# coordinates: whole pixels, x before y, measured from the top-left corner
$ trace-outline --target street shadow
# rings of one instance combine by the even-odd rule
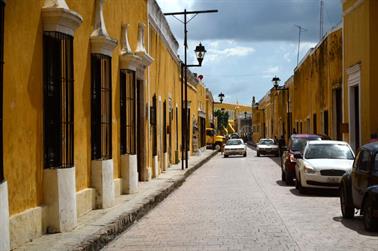
[[[364,227],[363,220],[363,216],[357,215],[354,218],[350,219],[346,219],[341,216],[333,217],[333,220],[337,222],[339,222],[344,226],[358,233],[359,234],[367,236],[378,236],[378,232],[370,232],[365,230]]]
[[[271,156],[266,156],[268,157],[272,160],[280,167],[281,167],[281,157],[277,157],[273,156],[275,157]]]
[[[293,195],[301,197],[339,197],[339,190],[337,189],[319,189],[307,188],[305,192],[303,193],[299,193],[299,191],[295,188],[291,188],[290,191]]]
[[[281,180],[277,180],[276,183],[277,185],[285,187],[291,187],[294,185],[287,185],[286,182],[285,182]]]

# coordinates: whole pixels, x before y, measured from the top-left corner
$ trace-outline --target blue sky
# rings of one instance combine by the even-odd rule
[[[207,53],[201,68],[191,68],[192,71],[203,75],[206,86],[212,91],[214,98],[218,100],[217,96],[222,91],[225,95],[225,102],[247,104],[251,104],[252,95],[259,101],[272,86],[271,79],[276,75],[280,78],[282,84],[292,75],[297,62],[298,30],[294,25],[300,25],[307,29],[301,36],[300,60],[310,48],[315,46],[320,38],[320,0],[157,0],[163,12],[190,10],[218,9],[219,13],[211,14],[201,14],[194,18],[188,25],[188,36],[189,40],[188,51],[189,62],[196,63],[195,55],[193,51],[196,45],[200,42],[206,47]],[[324,32],[339,24],[341,20],[341,0],[324,0]],[[168,17],[167,19],[175,36],[180,44],[179,55],[183,55],[183,24],[172,17]]]

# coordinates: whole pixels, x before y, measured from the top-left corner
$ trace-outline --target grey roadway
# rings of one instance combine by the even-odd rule
[[[249,149],[247,158],[239,157],[224,158],[219,154],[189,177],[183,185],[143,218],[107,246],[104,250],[378,250],[378,234],[364,231],[361,217],[349,220],[342,219],[339,207],[339,200],[337,193],[326,191],[314,191],[304,196],[298,194],[294,187],[284,185],[280,180],[280,170],[278,158],[264,157],[257,158],[255,151]]]

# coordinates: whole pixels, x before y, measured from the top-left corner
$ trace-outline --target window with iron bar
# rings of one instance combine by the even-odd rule
[[[4,55],[4,11],[5,5],[3,1],[0,1],[0,183],[4,180],[3,159],[3,75]]]
[[[44,168],[66,168],[73,167],[74,163],[73,154],[74,150],[73,139],[74,131],[73,100],[74,96],[73,89],[74,78],[73,71],[73,37],[59,32],[44,32],[43,37],[44,67],[44,76]]]
[[[92,82],[92,111],[91,122],[92,132],[91,136],[92,150],[92,160],[101,159],[111,159],[112,155],[112,141],[111,118],[112,120],[111,111],[111,57],[100,54],[92,54],[91,58]]]
[[[157,118],[156,105],[157,107],[156,95],[154,95],[152,99],[152,103],[150,115],[151,115],[150,121],[152,133],[152,156],[156,156],[157,154],[157,128],[156,121],[157,123]]]
[[[135,71],[127,70],[122,70],[120,73],[120,111],[121,115],[120,122],[121,120],[120,131],[121,141],[120,148],[121,154],[136,154],[136,98],[136,84]]]
[[[164,101],[163,104],[163,151],[164,153],[167,152],[167,125],[166,121],[167,117],[166,115],[167,109],[166,101]]]

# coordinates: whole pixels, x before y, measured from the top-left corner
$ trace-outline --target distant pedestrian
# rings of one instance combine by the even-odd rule
[[[283,135],[282,134],[279,140],[278,139],[278,144],[280,152],[280,155],[281,157],[284,150],[285,144],[286,146],[285,140]]]

